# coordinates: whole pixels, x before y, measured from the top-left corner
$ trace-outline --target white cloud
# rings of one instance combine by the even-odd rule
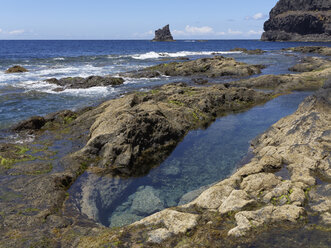
[[[1,34],[2,30],[0,27],[0,32]]]
[[[134,33],[133,36],[137,38],[150,38],[150,36],[151,36],[155,33],[151,30],[148,31],[143,33]]]
[[[185,31],[190,34],[209,34],[214,33],[213,28],[209,27],[210,26],[196,27],[187,25],[185,28]]]
[[[244,33],[242,31],[238,31],[230,29],[228,29],[228,34],[233,35],[239,35]]]
[[[267,15],[264,14],[260,12],[258,13],[257,13],[252,16],[248,16],[244,19],[249,20],[263,20],[267,18]]]
[[[261,30],[256,30],[258,31],[252,30],[250,30],[246,33],[249,35],[260,35],[264,32]]]
[[[202,35],[211,34],[215,34],[215,33],[212,27],[206,26],[199,27],[187,25],[185,28],[185,30],[174,30],[172,31],[173,35],[181,36],[194,35]]]
[[[181,36],[187,34],[183,31],[179,30],[174,30],[170,32],[174,35],[176,35]]]
[[[16,35],[24,33],[25,31],[21,29],[22,30],[14,30],[9,32],[10,35]]]

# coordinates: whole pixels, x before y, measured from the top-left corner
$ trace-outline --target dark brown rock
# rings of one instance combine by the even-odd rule
[[[45,80],[45,81],[49,83],[58,85],[64,87],[62,88],[56,88],[55,91],[60,91],[67,88],[70,89],[87,88],[99,86],[117,86],[123,84],[124,80],[125,79],[107,76],[103,77],[99,76],[91,76],[86,78],[76,77],[70,77],[59,79],[53,78]]]
[[[38,130],[42,128],[45,125],[46,121],[43,117],[39,116],[34,116],[27,120],[23,121],[19,123],[15,126],[13,128],[14,131],[19,131],[32,130]]]
[[[28,72],[28,70],[21,66],[15,65],[17,66],[10,67],[10,68],[6,70],[6,73],[17,73]]]

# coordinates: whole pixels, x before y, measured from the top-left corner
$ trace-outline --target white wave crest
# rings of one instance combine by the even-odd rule
[[[150,52],[142,54],[138,54],[132,55],[132,58],[142,60],[148,59],[167,58],[179,57],[192,56],[200,56],[218,54],[230,54],[243,53],[239,51],[201,51],[197,52],[187,51],[183,51],[172,53],[168,53],[166,52],[160,53],[152,51],[153,52]]]
[[[80,96],[94,97],[98,96],[100,97],[109,95],[116,92],[116,89],[112,87],[100,86],[96,86],[98,87],[94,87],[83,89],[66,89],[63,91],[59,92],[55,92],[51,90],[47,91],[47,93],[60,94],[70,95],[73,96],[77,96],[82,97]]]
[[[53,60],[58,61],[64,61],[66,59],[62,57],[57,57],[59,58],[53,58]]]

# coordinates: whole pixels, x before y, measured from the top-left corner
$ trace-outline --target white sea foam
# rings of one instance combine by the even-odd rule
[[[58,61],[64,61],[66,59],[62,57],[56,57],[58,58],[53,58],[53,60]]]
[[[218,54],[230,54],[243,53],[239,51],[201,51],[197,52],[187,51],[183,51],[172,53],[168,53],[166,52],[160,53],[152,51],[153,52],[150,52],[142,54],[138,54],[132,55],[132,58],[142,60],[148,59],[167,58],[177,57],[194,56],[200,56]]]
[[[27,90],[31,90],[46,91],[54,89],[58,87],[54,84],[51,84],[44,81],[35,81],[29,80],[31,81],[26,81],[20,82],[15,85],[17,87],[23,88]]]
[[[100,86],[96,86],[98,87],[93,87],[85,89],[65,89],[64,91],[60,92],[48,91],[48,93],[61,94],[76,96],[88,96],[92,97],[99,96],[106,96],[116,92],[116,89],[112,87]]]

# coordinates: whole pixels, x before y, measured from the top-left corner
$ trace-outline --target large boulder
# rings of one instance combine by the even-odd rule
[[[155,36],[153,40],[154,41],[174,41],[173,36],[172,36],[170,31],[169,24],[165,26],[161,29],[156,30],[155,32]]]
[[[291,41],[331,41],[331,2],[328,0],[304,0],[300,1],[292,0],[280,0],[270,12],[270,19],[265,22],[264,27],[265,32],[263,34],[261,39],[268,41],[282,41],[286,40]]]

